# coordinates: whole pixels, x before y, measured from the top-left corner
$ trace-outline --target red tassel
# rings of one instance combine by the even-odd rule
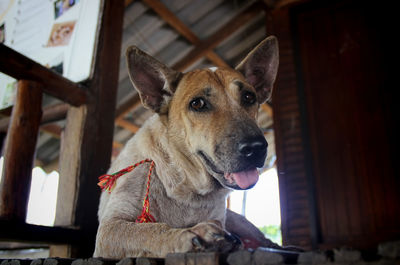
[[[141,215],[137,217],[136,223],[143,223],[156,222],[154,217],[150,214],[150,210],[149,208],[150,204],[149,199],[149,193],[151,177],[152,171],[154,167],[155,166],[154,161],[152,161],[149,169],[148,178],[146,189],[146,193],[143,202],[143,206]]]
[[[133,169],[142,164],[147,162],[148,163],[153,162],[153,161],[149,159],[145,159],[133,165],[129,166],[128,167],[117,172],[109,175],[106,174],[99,177],[99,181],[97,185],[104,191],[105,190],[111,193],[112,190],[117,179],[121,176],[127,173],[132,171]]]
[[[144,163],[151,163],[148,174],[148,178],[146,188],[146,193],[143,202],[143,206],[141,215],[136,218],[136,223],[143,223],[156,222],[155,218],[150,214],[150,210],[149,193],[151,177],[152,171],[155,165],[154,160],[146,159],[119,171],[115,173],[108,175],[106,174],[99,177],[99,181],[97,185],[103,190],[101,191],[107,190],[110,194],[114,187],[116,180],[121,176],[131,171],[138,166]]]

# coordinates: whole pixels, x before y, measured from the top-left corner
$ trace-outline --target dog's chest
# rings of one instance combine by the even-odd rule
[[[225,197],[223,192],[217,191],[215,193],[204,196],[196,195],[186,200],[177,200],[167,197],[165,190],[158,190],[158,193],[150,196],[150,208],[157,222],[165,223],[172,227],[179,228],[186,227],[190,227],[203,221],[213,220],[217,220],[224,224],[225,222]]]

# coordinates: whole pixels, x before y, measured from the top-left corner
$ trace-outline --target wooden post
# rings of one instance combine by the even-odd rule
[[[60,177],[56,219],[56,225],[72,225],[80,228],[82,232],[82,243],[78,246],[74,246],[70,255],[82,258],[92,256],[94,248],[94,242],[97,229],[97,213],[100,191],[97,185],[98,177],[106,172],[110,165],[113,137],[117,88],[118,84],[118,77],[124,6],[124,2],[107,0],[104,4],[95,57],[93,78],[88,83],[88,100],[85,106],[70,108],[67,115],[67,124],[62,141],[63,150],[60,156]],[[60,207],[61,203],[69,207]],[[75,190],[70,193],[70,186]]]
[[[0,185],[0,218],[3,219],[25,221],[31,181],[31,176],[37,138],[42,112],[41,108],[42,98],[42,85],[33,81],[20,80],[18,84],[16,102],[12,112],[11,121],[7,136],[5,148],[5,156],[2,177]]]

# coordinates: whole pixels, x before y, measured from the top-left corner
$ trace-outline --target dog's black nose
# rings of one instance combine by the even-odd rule
[[[261,136],[258,136],[246,138],[239,143],[238,149],[241,155],[247,158],[250,158],[265,157],[268,145],[267,141],[265,140],[264,136],[260,135]]]

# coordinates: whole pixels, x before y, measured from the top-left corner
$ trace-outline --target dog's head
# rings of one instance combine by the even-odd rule
[[[235,189],[247,189],[253,186],[258,180],[257,167],[263,167],[266,156],[268,145],[261,131],[255,123],[259,105],[270,98],[278,67],[278,46],[276,38],[272,36],[266,39],[250,52],[246,58],[237,66],[235,70],[226,68],[216,68],[196,70],[183,74],[167,67],[134,46],[127,49],[127,59],[130,77],[134,86],[139,92],[143,105],[164,116],[165,124],[168,128],[169,138],[181,151],[200,163],[211,176],[219,182],[222,186]]]

